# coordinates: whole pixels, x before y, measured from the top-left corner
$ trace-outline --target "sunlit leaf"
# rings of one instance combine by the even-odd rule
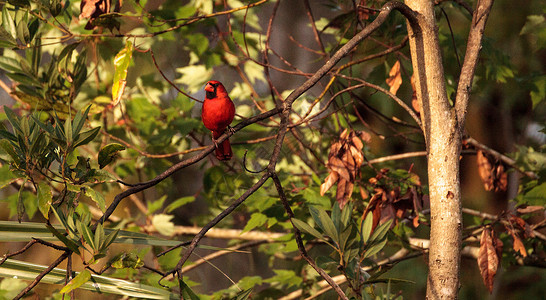
[[[88,186],[85,190],[85,194],[89,197],[95,202],[96,202],[100,210],[104,212],[105,210],[105,200],[104,196],[100,193],[89,187]]]
[[[152,216],[152,224],[157,231],[159,233],[165,236],[171,236],[174,232],[174,224],[171,220],[175,217],[173,215],[159,214]]]
[[[84,270],[75,276],[67,285],[63,287],[60,291],[61,294],[67,293],[81,286],[85,283],[89,281],[91,277],[91,274],[89,270],[85,269]]]
[[[115,56],[114,60],[114,64],[115,70],[112,89],[112,97],[113,101],[112,105],[115,106],[119,103],[125,89],[126,84],[127,70],[131,62],[132,58],[133,47],[131,41],[128,39],[124,48]]]
[[[39,210],[46,219],[49,219],[49,211],[52,204],[52,195],[50,186],[46,183],[46,182],[43,181],[39,182],[37,188],[38,206]]]

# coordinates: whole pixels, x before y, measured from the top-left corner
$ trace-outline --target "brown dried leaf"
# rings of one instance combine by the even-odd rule
[[[359,190],[362,200],[365,200],[369,198],[369,194],[363,187],[359,187]]]
[[[495,176],[494,185],[495,191],[506,191],[508,183],[507,180],[507,173],[506,173],[503,165],[499,163],[499,164],[496,169]]]
[[[525,247],[523,243],[519,237],[512,231],[510,232],[512,236],[514,241],[513,243],[513,247],[514,251],[518,252],[524,257],[528,256],[527,255],[527,252]]]
[[[322,196],[337,182],[339,177],[337,172],[331,172],[330,173],[327,177],[322,185],[321,184],[320,191],[320,195]]]
[[[359,137],[357,136],[353,136],[351,140],[354,146],[355,147],[360,151],[363,147],[363,143]]]
[[[367,212],[372,212],[373,216],[372,231],[376,227],[379,222],[379,220],[381,216],[381,205],[380,205],[382,201],[381,198],[382,198],[383,190],[379,189],[376,189],[376,193],[372,196],[363,214],[363,218],[369,213]]]
[[[340,138],[342,140],[348,139],[347,138],[347,137],[349,134],[349,132],[347,128],[341,133]]]
[[[339,142],[335,142],[337,143],[332,144],[330,148],[329,158],[333,157],[334,156],[338,156],[339,153],[342,147],[342,144]]]
[[[352,180],[351,179],[349,172],[344,164],[342,160],[334,156],[329,159],[329,160],[327,164],[327,167],[331,170],[338,173],[340,177],[348,181]]]
[[[340,179],[337,186],[336,201],[337,201],[340,208],[343,209],[343,208],[351,197],[353,190],[353,184],[351,181],[347,181],[342,179]]]
[[[356,166],[356,168],[360,168],[364,160],[364,157],[361,151],[358,150],[355,146],[351,146],[350,148],[350,152],[355,162]]]
[[[513,223],[517,224],[522,230],[525,230],[526,224],[525,220],[524,220],[521,218],[514,215],[510,215],[510,222]]]
[[[105,0],[82,0],[80,5],[81,11],[79,18],[80,20],[86,18],[91,18],[95,13],[98,7],[99,2],[103,1]]]
[[[477,260],[481,275],[485,285],[488,289],[490,293],[492,293],[494,278],[496,274],[499,264],[499,260],[493,240],[492,234],[489,228],[485,228],[482,232],[480,242],[480,246]]]
[[[413,225],[416,229],[419,225],[419,217],[417,214],[413,219]]]
[[[370,143],[371,141],[371,136],[368,132],[364,131],[361,131],[360,134],[360,138],[366,143]]]
[[[413,91],[412,95],[412,99],[411,103],[414,110],[418,113],[420,113],[420,105],[418,100],[417,97],[415,83],[415,72],[411,77],[410,79],[411,85]]]
[[[492,172],[493,168],[488,158],[484,155],[483,151],[479,150],[477,152],[477,158],[478,170],[486,191],[491,191],[493,188],[493,179]]]
[[[354,158],[352,155],[351,151],[347,151],[342,155],[341,159],[346,167],[349,173],[352,174],[356,169],[356,163]],[[353,147],[355,146],[350,146]]]
[[[402,80],[400,68],[400,63],[401,62],[397,61],[396,62],[391,69],[389,73],[389,77],[390,78],[386,79],[386,83],[390,86],[390,91],[391,93],[396,95],[397,92],[402,83]]]

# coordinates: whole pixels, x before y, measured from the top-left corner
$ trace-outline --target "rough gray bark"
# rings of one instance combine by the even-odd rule
[[[429,272],[427,280],[427,299],[456,299],[459,287],[461,245],[462,211],[459,172],[459,158],[467,106],[484,28],[493,0],[478,1],[471,25],[467,50],[462,68],[455,106],[451,106],[447,97],[441,52],[438,40],[438,30],[435,22],[434,2],[430,0],[407,0],[407,5],[417,13],[420,32],[414,32],[409,24],[410,46],[418,100],[421,106],[421,117],[424,129],[427,151],[429,190],[430,195],[431,223],[429,258]]]

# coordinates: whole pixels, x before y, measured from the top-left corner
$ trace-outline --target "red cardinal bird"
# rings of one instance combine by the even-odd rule
[[[211,80],[205,86],[206,97],[203,104],[201,117],[205,127],[212,131],[213,141],[216,146],[215,156],[220,160],[230,160],[233,154],[228,138],[219,145],[216,143],[216,139],[220,137],[233,121],[235,113],[235,106],[229,97],[225,88],[219,81]]]

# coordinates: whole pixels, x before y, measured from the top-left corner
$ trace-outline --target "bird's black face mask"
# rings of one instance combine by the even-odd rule
[[[217,90],[218,84],[216,84],[208,83],[213,87],[213,91],[206,91],[206,98],[208,99],[212,99],[216,97],[217,95]]]

